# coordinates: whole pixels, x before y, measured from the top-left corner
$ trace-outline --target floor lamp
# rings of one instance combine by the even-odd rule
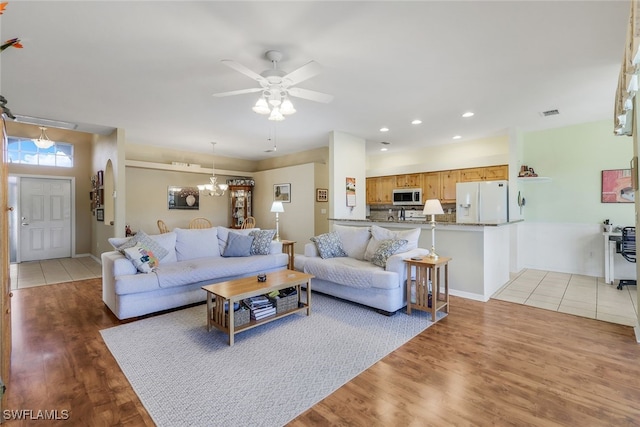
[[[426,201],[423,212],[426,215],[431,215],[431,220],[430,222],[431,226],[432,242],[432,246],[428,257],[435,260],[439,257],[435,250],[435,225],[436,227],[435,218],[435,214],[444,214],[444,212],[440,202],[438,199],[430,199]]]
[[[283,213],[284,212],[283,203],[280,201],[275,201],[272,203],[271,212],[275,212],[276,216],[276,230],[275,241],[280,241],[279,230],[279,213]]]

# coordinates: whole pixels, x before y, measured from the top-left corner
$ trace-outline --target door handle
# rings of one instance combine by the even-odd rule
[[[30,223],[26,223],[24,222],[20,224],[23,226],[28,226],[29,224]]]

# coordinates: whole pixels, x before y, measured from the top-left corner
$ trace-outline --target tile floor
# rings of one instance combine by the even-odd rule
[[[637,286],[627,286],[620,290],[616,289],[617,283],[613,285],[606,284],[602,278],[571,274],[525,269],[494,294],[492,298],[585,317],[601,320],[613,323],[635,326],[637,322]]]
[[[10,273],[12,290],[58,283],[101,277],[101,266],[96,260],[88,256],[86,257],[53,259],[49,260],[26,262],[10,265]]]

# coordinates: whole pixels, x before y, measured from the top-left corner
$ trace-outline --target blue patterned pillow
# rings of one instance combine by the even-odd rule
[[[123,253],[133,264],[140,273],[150,273],[155,270],[159,264],[158,257],[154,253],[154,252],[138,244],[139,245],[124,249]]]
[[[275,230],[257,230],[249,232],[249,236],[253,236],[253,241],[251,245],[251,255],[268,255],[270,252],[271,241],[272,241],[275,234]]]
[[[386,239],[381,241],[379,247],[371,258],[371,263],[386,269],[386,263],[388,258],[395,253],[403,248],[408,244],[408,240],[400,239],[402,240]]]
[[[321,257],[324,259],[336,257],[346,257],[348,256],[343,249],[341,241],[337,232],[333,231],[318,236],[312,237],[310,240],[314,242]]]

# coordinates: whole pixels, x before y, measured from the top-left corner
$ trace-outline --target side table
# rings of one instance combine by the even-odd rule
[[[424,256],[417,259],[406,259],[407,269],[407,314],[411,314],[411,310],[414,309],[430,312],[433,323],[438,320],[436,316],[437,311],[442,310],[447,314],[449,311],[449,286],[448,263],[453,258],[447,257],[439,257],[435,259]],[[415,301],[412,303],[411,287],[411,268],[413,265],[416,269],[415,292]],[[444,267],[444,292],[441,292],[441,279],[442,267]]]
[[[294,247],[295,241],[285,240],[281,240],[282,245],[283,249],[283,253],[286,253],[289,257],[288,269],[290,270],[294,270]]]

